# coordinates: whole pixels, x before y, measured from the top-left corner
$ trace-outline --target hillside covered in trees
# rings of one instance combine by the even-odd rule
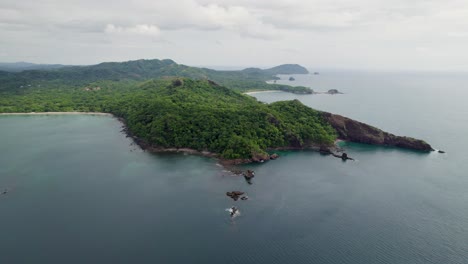
[[[268,148],[304,148],[320,145],[332,145],[336,137],[335,131],[321,115],[319,111],[314,110],[297,101],[278,102],[271,104],[264,104],[253,98],[219,85],[212,81],[183,78],[164,78],[142,82],[138,84],[101,82],[101,86],[84,89],[31,89],[24,93],[0,97],[0,112],[86,111],[107,112],[123,119],[130,134],[143,144],[156,148],[188,148],[216,153],[227,159],[264,157]]]
[[[226,159],[243,159],[260,160],[268,157],[266,150],[277,148],[297,149],[331,146],[337,137],[356,142],[399,147],[427,151],[432,150],[431,146],[424,141],[403,137],[398,137],[362,123],[343,117],[314,110],[296,100],[266,104],[259,102],[254,98],[240,93],[247,90],[270,89],[280,89],[294,92],[307,93],[310,88],[273,85],[268,84],[264,81],[274,78],[276,73],[304,73],[306,69],[298,65],[284,65],[265,70],[250,68],[240,71],[217,71],[180,65],[170,60],[141,60],[122,63],[104,63],[92,66],[71,66],[53,70],[30,70],[19,72],[0,72],[0,113],[29,112],[100,112],[111,113],[120,118],[126,123],[128,133],[133,136],[141,146],[152,149],[189,148],[200,151],[208,151]]]

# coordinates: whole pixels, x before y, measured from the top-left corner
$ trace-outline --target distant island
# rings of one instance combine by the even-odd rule
[[[332,95],[337,94],[343,94],[341,92],[336,89],[331,89],[327,91],[327,93]]]
[[[119,118],[126,126],[125,132],[130,136],[144,149],[155,152],[166,151],[184,151],[219,158],[230,163],[262,162],[271,158],[270,154],[276,150],[285,149],[311,149],[332,153],[337,139],[370,144],[399,147],[423,151],[432,151],[431,146],[424,141],[405,137],[398,137],[357,121],[347,118],[315,110],[304,105],[298,100],[277,102],[270,104],[259,102],[254,98],[240,93],[252,89],[243,77],[252,76],[252,83],[261,83],[271,87],[262,80],[273,77],[269,73],[253,74],[271,70],[255,70],[251,68],[243,71],[221,72],[184,66],[165,60],[161,61],[140,61],[124,63],[108,63],[89,68],[79,68],[71,67],[47,71],[26,71],[19,73],[9,73],[2,75],[9,85],[0,85],[0,113],[59,112],[92,112],[109,113]],[[230,85],[222,85],[210,79],[178,76],[176,74],[197,76],[201,73],[209,73]],[[160,76],[154,79],[138,81],[146,76]],[[293,89],[290,85],[282,88]],[[281,67],[272,71],[278,72]]]

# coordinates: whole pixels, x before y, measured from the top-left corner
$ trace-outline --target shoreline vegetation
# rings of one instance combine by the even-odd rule
[[[289,91],[279,90],[256,90],[252,91],[245,92],[242,94],[249,95],[250,95],[262,93],[288,93],[299,94],[301,93],[287,92]],[[344,94],[340,92],[320,91],[322,92],[313,91],[313,92],[309,94],[324,94],[329,95],[340,94]]]
[[[27,115],[31,116],[48,115],[80,115],[103,116],[112,117],[117,119],[122,124],[122,128],[121,132],[125,134],[126,137],[131,138],[134,143],[139,146],[141,150],[153,153],[180,153],[200,156],[217,159],[220,164],[228,168],[231,166],[252,163],[252,159],[245,158],[243,159],[225,159],[219,156],[221,155],[205,150],[198,150],[184,147],[178,148],[172,147],[164,148],[151,145],[135,136],[129,131],[124,119],[118,117],[111,113],[95,112],[78,112],[74,111],[72,112],[32,112],[26,113],[19,112],[13,113],[0,113],[0,116],[23,116]],[[323,152],[320,146],[316,145],[317,146],[297,147],[284,147],[268,148],[267,151],[272,153],[267,160],[270,160],[272,155],[278,155],[273,151],[310,151]],[[332,154],[342,151],[338,144],[344,140],[336,139],[332,147],[328,148],[327,151],[331,151]],[[256,162],[264,162],[265,160],[260,159]],[[238,168],[232,168],[236,170]]]
[[[256,90],[252,91],[245,92],[242,94],[249,95],[263,93],[274,93],[272,92],[279,93],[288,93],[288,92],[280,90]]]

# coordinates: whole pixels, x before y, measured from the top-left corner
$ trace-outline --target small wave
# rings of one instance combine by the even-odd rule
[[[235,218],[241,215],[240,211],[238,209],[235,214],[234,212],[234,215],[230,218]],[[227,208],[224,210],[230,213],[232,212],[232,209],[231,208]]]

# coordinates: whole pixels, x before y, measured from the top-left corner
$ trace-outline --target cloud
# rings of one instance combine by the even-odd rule
[[[90,58],[95,61],[144,57],[170,57],[185,63],[205,64],[229,64],[234,61],[245,66],[252,64],[269,64],[275,61],[297,63],[310,60],[322,65],[356,66],[365,64],[396,65],[398,56],[403,57],[415,65],[428,66],[433,54],[439,54],[432,64],[444,67],[441,59],[444,53],[453,63],[447,59],[445,66],[460,65],[467,59],[465,48],[468,44],[468,2],[464,0],[391,0],[281,0],[135,0],[131,2],[124,0],[44,0],[34,1],[0,0],[0,50],[5,51],[12,60],[23,55],[36,58],[57,58],[57,62],[68,63],[65,58],[79,57],[75,63],[83,63]],[[419,46],[430,49],[424,63],[419,63],[414,50],[423,50]],[[288,49],[298,51],[292,54],[284,51]],[[219,39],[223,45],[216,44]]]
[[[279,33],[278,29],[272,25],[264,22],[260,17],[250,12],[247,8],[239,6],[232,6],[224,7],[214,4],[206,6],[198,6],[198,10],[199,12],[197,16],[193,18],[191,25],[199,29],[206,29],[227,30],[242,35],[240,36],[262,39],[274,39],[278,37]]]
[[[447,36],[457,38],[461,38],[468,37],[468,32],[464,32],[450,31],[452,32],[447,32]]]
[[[116,26],[113,24],[107,24],[104,30],[106,33],[111,34],[132,34],[148,36],[159,36],[160,34],[160,30],[157,26],[153,25],[144,24],[140,24],[133,26],[126,27],[120,26]]]

